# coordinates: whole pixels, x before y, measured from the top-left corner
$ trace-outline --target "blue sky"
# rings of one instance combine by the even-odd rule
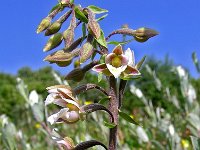
[[[135,42],[130,43],[127,47],[129,47],[135,51],[136,59],[137,61],[144,55],[150,56],[153,55],[159,59],[163,59],[167,53],[171,59],[173,59],[176,65],[180,64],[188,68],[193,76],[197,76],[195,68],[192,62],[191,55],[193,51],[196,51],[199,58],[200,58],[200,1],[198,0],[119,0],[75,0],[75,3],[80,3],[84,7],[92,4],[109,10],[109,14],[107,18],[101,22],[101,26],[107,36],[112,31],[119,28],[124,24],[129,24],[130,28],[136,29],[140,27],[149,27],[155,29],[160,32],[160,35],[143,44]],[[29,66],[34,69],[49,65],[47,62],[43,62],[43,58],[47,55],[42,50],[48,38],[41,34],[36,34],[36,29],[39,22],[47,15],[49,11],[57,2],[56,0],[34,0],[30,1],[20,0],[11,0],[7,1],[1,1],[0,10],[1,17],[0,26],[1,33],[0,40],[1,47],[0,48],[1,55],[0,64],[0,72],[11,73],[16,73],[18,69],[24,66]],[[68,72],[70,68],[62,68],[63,72]],[[55,69],[59,70],[60,68],[53,65]]]

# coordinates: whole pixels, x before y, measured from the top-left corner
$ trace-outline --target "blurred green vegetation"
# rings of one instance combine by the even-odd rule
[[[146,61],[142,69],[142,78],[129,82],[126,89],[122,109],[126,112],[135,116],[136,119],[140,120],[147,132],[148,136],[152,138],[151,144],[159,147],[164,147],[171,141],[165,140],[166,136],[166,133],[160,131],[155,123],[152,123],[155,118],[151,117],[150,111],[155,111],[159,108],[161,108],[167,112],[163,118],[164,120],[167,115],[171,116],[170,122],[174,124],[175,128],[184,141],[191,143],[188,135],[187,131],[191,134],[193,128],[189,128],[187,120],[179,121],[190,113],[189,105],[186,105],[186,98],[183,93],[182,95],[180,78],[177,75],[173,61],[166,57],[163,62],[152,57]],[[19,92],[20,91],[16,88],[17,82],[17,78],[21,78],[27,86],[27,91],[37,90],[36,91],[44,100],[47,95],[46,87],[58,84],[58,82],[52,74],[53,70],[51,67],[45,67],[35,71],[31,70],[28,66],[20,69],[16,75],[12,75],[3,73],[0,73],[0,115],[6,114],[11,122],[13,122],[16,127],[26,133],[25,141],[30,143],[34,142],[37,149],[49,149],[50,142],[45,138],[46,136],[45,132],[39,126],[37,121],[33,119],[33,114],[28,110],[31,108],[26,106],[26,102]],[[99,128],[94,129],[96,122],[97,121],[101,120],[95,112],[91,117],[90,115],[88,122],[93,125],[87,126],[85,122],[81,123],[77,126],[70,125],[70,127],[64,127],[75,141],[79,141],[74,135],[78,135],[85,138],[90,136],[96,139],[100,139],[106,143],[106,133],[102,132],[103,136],[99,133],[99,130],[104,128],[98,124]],[[136,132],[132,133],[129,128],[134,128],[128,124],[121,121],[119,136],[120,142],[122,146],[134,147],[136,148],[148,149],[148,143],[141,146],[140,142],[133,139],[137,139]],[[105,88],[107,85],[105,78],[99,83],[98,82],[97,75],[92,72],[86,74],[85,79],[79,83],[69,82],[70,86],[75,87],[82,84],[89,83],[95,83]],[[93,90],[84,93],[79,96],[79,99],[85,101],[98,102],[104,95]],[[200,78],[196,79],[188,75],[188,82],[191,83],[196,92],[196,101],[200,104]],[[152,102],[153,108],[144,103],[141,98],[131,92],[130,86],[133,85],[142,91],[143,94],[148,103]],[[180,108],[172,104],[173,100],[169,100],[169,95],[167,95],[167,89],[169,89],[171,96],[175,95]],[[64,77],[57,72],[56,71],[63,81]],[[103,118],[107,118],[107,116],[103,116]],[[0,133],[0,141],[2,136]]]

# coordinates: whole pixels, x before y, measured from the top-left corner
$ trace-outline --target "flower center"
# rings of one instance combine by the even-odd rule
[[[113,58],[111,62],[112,66],[116,67],[117,68],[121,66],[122,64],[121,59],[120,58],[116,56],[116,57]]]

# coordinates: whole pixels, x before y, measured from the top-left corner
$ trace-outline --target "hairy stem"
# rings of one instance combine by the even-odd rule
[[[109,142],[109,150],[116,150],[117,148],[117,130],[118,126],[117,128],[118,122],[118,101],[117,92],[116,79],[112,76],[107,80],[109,80],[110,90],[109,92],[109,96],[111,96],[111,98],[109,102],[109,109],[112,113],[114,118],[114,122],[116,125],[115,127],[110,129]]]
[[[81,93],[89,90],[94,89],[98,90],[107,96],[108,96],[108,93],[104,90],[105,89],[95,84],[87,83],[87,84],[79,86],[80,87],[77,87],[73,90],[76,95],[80,94]]]

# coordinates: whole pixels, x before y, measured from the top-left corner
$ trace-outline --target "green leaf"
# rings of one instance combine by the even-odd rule
[[[192,142],[193,150],[200,150],[200,138],[194,137],[195,136],[190,136]]]
[[[131,117],[127,114],[119,110],[119,116],[126,120],[127,121],[131,123],[137,125],[141,125],[137,122]]]
[[[96,6],[92,5],[91,5],[86,8],[89,8],[93,13],[97,14],[99,14],[103,13],[108,12],[108,10],[100,8]]]
[[[88,23],[88,20],[84,13],[76,6],[74,10],[75,10],[75,12],[76,18],[83,22]]]
[[[105,97],[101,99],[98,103],[100,104],[104,104],[106,101],[110,100],[110,99],[109,95],[108,97]]]
[[[70,4],[73,4],[74,2],[74,0],[70,0]]]
[[[82,34],[83,38],[83,40],[86,35],[86,24],[84,22],[82,25],[82,32],[83,36]]]
[[[125,77],[121,77],[121,79],[126,80],[131,80],[138,79],[142,77],[141,75],[129,76],[129,75]]]
[[[135,68],[139,70],[144,62],[146,58],[146,56],[145,56],[136,64]]]
[[[58,8],[62,6],[61,5],[63,4],[59,3],[57,4],[50,10],[49,14]]]
[[[108,127],[109,128],[114,128],[116,125],[113,123],[109,123],[105,121],[104,122],[104,126]]]
[[[105,54],[101,56],[99,62],[101,64],[105,63],[105,60],[106,54]]]
[[[102,20],[108,16],[108,14],[106,14],[96,19],[97,22]]]
[[[4,144],[7,148],[7,149],[12,150],[16,150],[17,148],[15,137],[16,135],[16,128],[14,124],[10,122],[11,123],[6,124],[4,128],[2,128],[2,140]]]
[[[100,73],[98,73],[98,81],[99,83],[102,79],[103,75],[100,71]]]
[[[44,114],[42,104],[38,104],[40,103],[36,104],[33,104],[35,105],[31,106],[32,111],[35,118],[38,122],[43,122],[44,120]]]
[[[194,53],[193,51],[192,56],[193,62],[195,65],[196,69],[200,74],[200,65],[195,51]]]
[[[108,42],[108,44],[116,45],[120,45],[118,44],[122,45],[127,44],[133,41],[133,39],[129,39],[131,40],[123,41],[124,42],[112,41]]]
[[[95,38],[98,43],[103,46],[107,48],[107,43],[105,39],[103,31],[101,29],[101,34],[99,38],[97,39]]]

